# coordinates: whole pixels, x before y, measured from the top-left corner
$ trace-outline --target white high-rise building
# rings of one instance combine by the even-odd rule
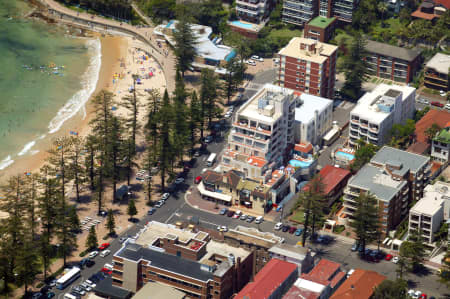
[[[381,84],[372,91],[365,94],[359,99],[357,104],[350,114],[349,144],[352,146],[356,145],[356,142],[360,139],[378,146],[383,145],[387,140],[390,130],[394,124],[403,124],[406,120],[414,118],[415,104],[415,100],[416,88],[405,86]]]

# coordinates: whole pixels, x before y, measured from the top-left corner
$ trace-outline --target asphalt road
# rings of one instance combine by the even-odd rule
[[[186,221],[193,216],[198,216],[200,220],[200,226],[210,229],[215,229],[220,225],[224,225],[230,228],[240,225],[258,228],[257,224],[206,212],[189,206],[184,199],[186,190],[192,185],[195,177],[201,174],[202,169],[206,168],[205,162],[207,154],[197,157],[197,162],[186,177],[185,183],[180,185],[163,206],[150,216],[146,216],[135,223],[130,223],[130,227],[116,239],[111,242],[110,249],[112,253],[104,258],[98,256],[93,259],[96,263],[93,267],[83,269],[81,277],[70,286],[61,291],[55,289],[51,290],[56,293],[58,299],[63,298],[64,293],[70,292],[71,288],[79,284],[101,269],[105,263],[112,263],[112,256],[121,246],[118,239],[124,236],[133,236],[149,221],[157,221],[167,223],[174,223],[178,221]],[[360,259],[357,255],[350,250],[353,241],[345,238],[340,238],[328,245],[306,244],[317,253],[317,257],[326,258],[342,264],[344,269],[359,268],[377,271],[391,279],[395,279],[396,273],[396,265],[391,262],[385,261],[378,263],[370,263]],[[437,282],[437,276],[431,273],[420,275],[408,274],[406,278],[409,279],[410,287],[425,292],[429,296],[433,295],[439,298],[447,298],[450,292],[446,287]],[[275,76],[275,70],[268,70],[257,75],[249,85],[244,94],[244,99],[252,96],[260,86],[267,82],[272,82]],[[259,225],[259,230],[272,232],[284,238],[287,244],[295,244],[301,239],[291,234],[275,231],[273,222],[265,221]],[[226,142],[225,138],[219,138],[208,146],[208,151],[218,153],[222,151]],[[345,118],[350,109],[344,103],[342,107],[347,107],[344,112],[344,116],[339,116],[338,121]],[[324,152],[323,155],[330,154]]]

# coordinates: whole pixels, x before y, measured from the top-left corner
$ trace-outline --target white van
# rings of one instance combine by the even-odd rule
[[[215,153],[211,153],[207,160],[207,166],[210,167],[214,164],[216,158],[216,154]]]
[[[76,299],[78,298],[73,295],[68,293],[67,293],[64,295],[64,299]]]
[[[262,223],[264,219],[263,220],[263,216],[259,216],[255,219],[255,223],[260,224],[258,223]]]
[[[274,229],[276,230],[280,230],[282,228],[283,224],[282,222],[279,222],[275,225]]]
[[[103,250],[100,254],[101,257],[105,257],[111,253],[111,251],[107,249],[108,250]]]

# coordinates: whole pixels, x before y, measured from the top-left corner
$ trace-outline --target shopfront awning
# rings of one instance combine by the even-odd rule
[[[222,193],[209,191],[204,188],[203,182],[199,182],[201,183],[198,186],[198,190],[202,196],[207,196],[216,199],[228,202],[231,202],[232,197],[230,195],[226,195]]]

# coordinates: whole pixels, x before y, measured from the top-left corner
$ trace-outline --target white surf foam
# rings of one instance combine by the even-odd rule
[[[71,97],[69,101],[59,110],[57,114],[50,122],[48,127],[50,134],[57,132],[66,121],[71,118],[82,108],[83,108],[95,90],[99,78],[101,63],[101,44],[99,39],[87,41],[87,45],[94,53],[91,57],[89,65],[81,80],[83,88]]]
[[[22,150],[17,154],[18,156],[22,156],[26,154],[36,143],[36,140],[34,140],[26,144]]]
[[[13,163],[14,163],[14,160],[12,160],[10,155],[9,154],[6,158],[1,161],[0,162],[0,170],[3,170],[4,169]]]

